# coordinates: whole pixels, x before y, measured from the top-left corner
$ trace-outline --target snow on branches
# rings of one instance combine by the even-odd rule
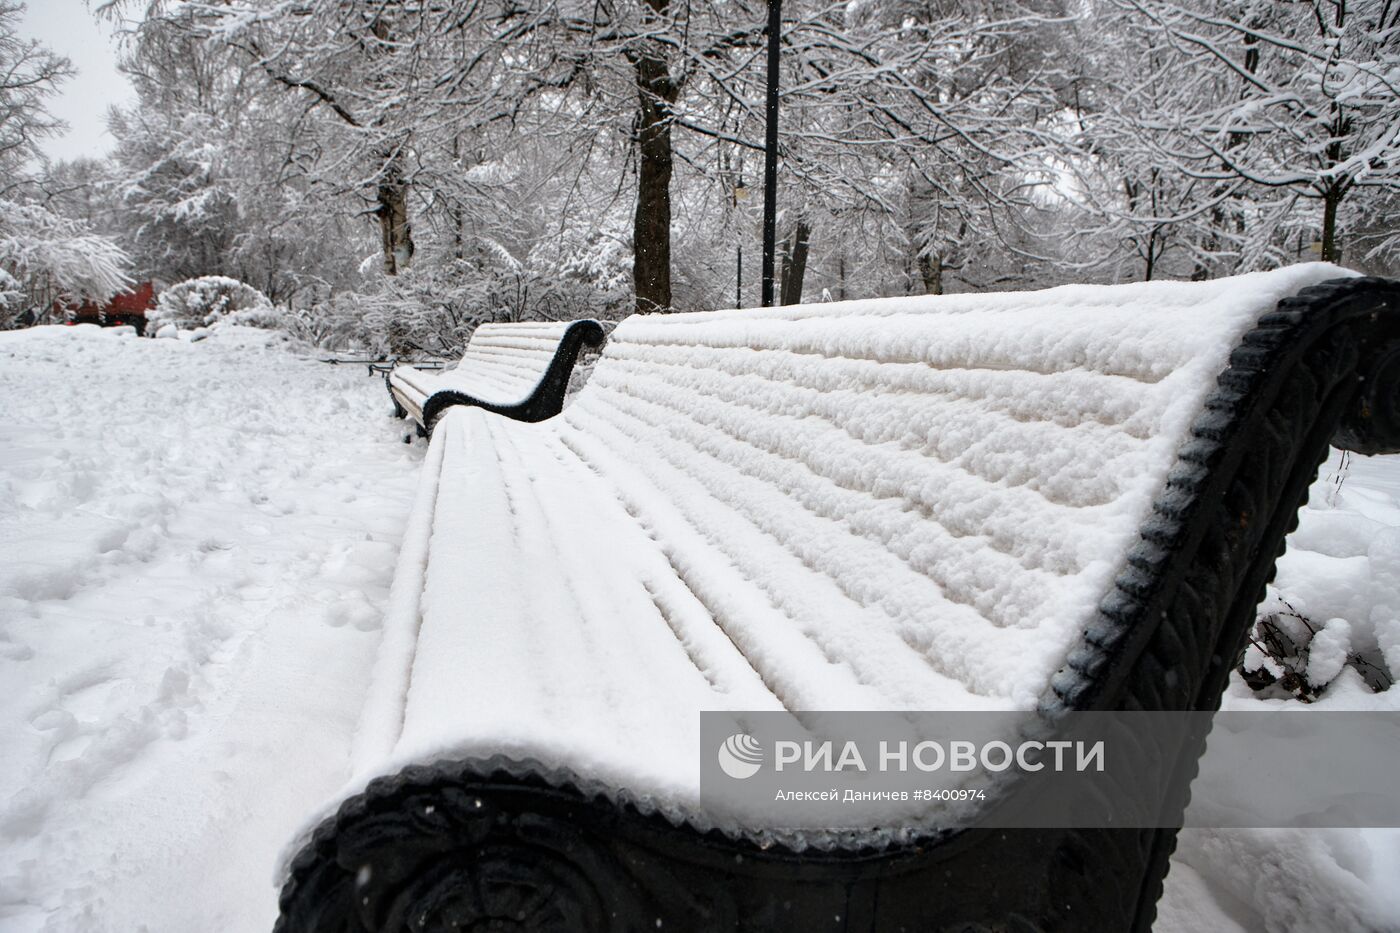
[[[63,316],[63,306],[90,301],[101,303],[133,284],[128,272],[130,259],[111,237],[94,234],[84,223],[64,218],[38,205],[0,200],[0,270],[6,274],[0,281],[0,327],[52,321]]]
[[[1400,17],[1389,0],[1306,0],[1290,4],[1261,0],[1111,0],[1097,5],[1093,31],[1084,35],[1093,67],[1076,102],[1082,145],[1094,155],[1085,189],[1099,214],[1108,218],[1144,262],[1149,278],[1157,262],[1175,250],[1183,257],[1166,272],[1215,275],[1312,258],[1353,262],[1396,254],[1400,244],[1393,204],[1400,191]],[[1344,249],[1349,235],[1357,235],[1357,251]],[[1388,202],[1390,223],[1376,213]]]

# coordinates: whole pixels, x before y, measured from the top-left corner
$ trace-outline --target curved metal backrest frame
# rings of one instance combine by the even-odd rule
[[[600,347],[605,339],[604,329],[598,321],[587,319],[572,322],[566,329],[545,372],[526,398],[509,404],[479,398],[467,393],[450,389],[434,392],[424,402],[422,412],[424,429],[428,432],[444,411],[453,406],[478,407],[518,421],[539,422],[554,416],[561,412],[569,380],[579,354],[585,346]]]
[[[1157,710],[1214,711],[1245,646],[1268,582],[1331,444],[1363,454],[1400,452],[1400,281],[1352,277],[1312,286],[1283,301],[1240,341],[1184,445],[1135,547],[1083,638],[1042,698],[1041,711],[1049,719],[1066,710]],[[1160,762],[1158,794],[1165,823],[1175,823],[1186,808],[1207,735],[1202,731],[1171,749],[1140,748],[1138,753]],[[1144,864],[1135,905],[1122,905],[1135,930],[1149,929],[1175,839],[1175,831],[1137,832]]]
[[[1194,425],[1147,523],[1082,643],[1072,651],[1043,699],[1042,710],[1075,709],[1214,710],[1247,630],[1237,632],[1240,645],[1216,659],[1213,652],[1188,650],[1217,645],[1220,626],[1205,629],[1201,613],[1182,613],[1186,602],[1199,602],[1191,590],[1225,590],[1233,611],[1252,613],[1273,573],[1273,565],[1331,443],[1362,454],[1400,452],[1400,282],[1356,277],[1315,285],[1284,301],[1244,337]],[[1154,633],[1163,623],[1182,630],[1181,656],[1204,656],[1212,662],[1201,672],[1161,661],[1162,670],[1140,666]]]

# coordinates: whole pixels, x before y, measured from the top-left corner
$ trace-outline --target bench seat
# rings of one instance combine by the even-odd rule
[[[456,405],[478,406],[514,419],[531,422],[551,417],[561,410],[570,375],[583,346],[600,347],[605,336],[601,325],[594,320],[563,322],[531,322],[484,324],[475,328],[461,359],[451,369],[434,371],[396,365],[386,376],[386,383],[397,415],[411,417],[426,434],[441,411]]]
[[[939,845],[938,813],[838,836],[727,822],[700,804],[699,710],[933,710],[1214,709],[1282,540],[1333,433],[1362,453],[1400,447],[1400,423],[1365,372],[1400,379],[1400,287],[1360,278],[1305,290],[1348,273],[1312,264],[1213,282],[1058,288],[1044,292],[900,299],[629,319],[617,328],[586,389],[562,416],[544,425],[517,424],[473,407],[443,413],[434,432],[368,691],[345,803],[303,849],[284,892],[284,929],[330,929],[305,920],[309,893],[334,903],[381,830],[353,830],[425,795],[478,794],[590,826],[596,846],[628,846],[636,887],[678,877],[659,853],[685,852],[689,871],[735,893],[738,927],[804,926],[763,912],[808,897],[813,911],[851,909],[853,884],[869,882],[891,917],[919,917],[918,891],[939,902],[939,922],[1000,922],[1024,908],[1026,929],[1063,928],[1046,915],[1102,907],[1077,929],[1146,929],[1165,869],[1171,835],[1132,832],[1096,849],[1104,885],[1069,894],[1033,876],[1071,847],[1068,835],[988,836],[984,845]],[[1200,511],[1238,508],[1233,496],[1263,493],[1269,504],[1243,541],[1216,539],[1235,520]],[[1280,388],[1312,351],[1336,372]],[[1208,572],[1228,577],[1216,602],[1201,602],[1192,586]],[[1348,361],[1318,346],[1361,327]],[[401,859],[396,882],[411,887],[426,869]],[[663,909],[640,893],[639,918]],[[755,866],[741,884],[729,859]],[[374,890],[375,911],[399,897]],[[1251,466],[1244,445],[1269,463]]]

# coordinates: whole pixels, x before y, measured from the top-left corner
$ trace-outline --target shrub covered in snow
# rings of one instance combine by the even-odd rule
[[[1349,493],[1342,489],[1352,461],[1343,454],[1335,471],[1314,485],[1311,504],[1300,513],[1299,524],[1279,565],[1279,576],[1259,608],[1259,615],[1238,670],[1245,684],[1262,696],[1314,702],[1347,681],[1379,692],[1390,688],[1400,667],[1400,526],[1400,514],[1365,488]]]
[[[336,295],[334,302],[339,312],[360,321],[364,341],[374,352],[400,355],[423,354],[453,356],[461,354],[473,329],[479,324],[491,319],[483,306],[479,282],[467,280],[449,270],[420,271],[410,270],[397,276],[383,278],[366,290]]]
[[[376,353],[460,356],[475,327],[481,323],[571,320],[588,317],[604,319],[623,317],[631,310],[630,269],[618,268],[617,251],[599,247],[595,263],[570,255],[567,261],[538,249],[521,261],[497,241],[478,237],[466,258],[448,260],[437,266],[410,269],[392,277],[382,277],[357,292],[341,292],[325,304],[324,316],[359,321],[359,343]]]
[[[1388,672],[1351,649],[1351,626],[1344,618],[1333,618],[1320,625],[1285,600],[1276,597],[1277,606],[1271,605],[1275,600],[1265,601],[1269,609],[1257,619],[1239,669],[1244,682],[1254,690],[1268,695],[1271,688],[1304,702],[1312,702],[1326,690],[1347,665],[1354,667],[1375,690],[1390,686]]]
[[[278,308],[276,326],[292,338],[310,345],[338,350],[362,349],[372,344],[364,338],[364,328],[359,316],[359,307],[355,302],[332,298],[307,306]]]
[[[230,312],[222,320],[232,323],[269,330],[279,330],[286,329],[286,309],[269,303],[263,304]]]
[[[152,331],[157,331],[167,323],[182,328],[193,328],[226,319],[255,326],[276,327],[277,314],[268,298],[255,288],[232,278],[221,276],[204,276],[179,283],[162,292],[155,308],[148,310],[146,315]]]

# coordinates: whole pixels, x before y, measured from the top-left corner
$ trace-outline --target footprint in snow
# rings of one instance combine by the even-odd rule
[[[381,627],[382,615],[381,611],[369,602],[359,591],[355,590],[345,594],[338,600],[327,607],[323,617],[326,624],[337,629],[349,625],[359,631],[372,631]]]

